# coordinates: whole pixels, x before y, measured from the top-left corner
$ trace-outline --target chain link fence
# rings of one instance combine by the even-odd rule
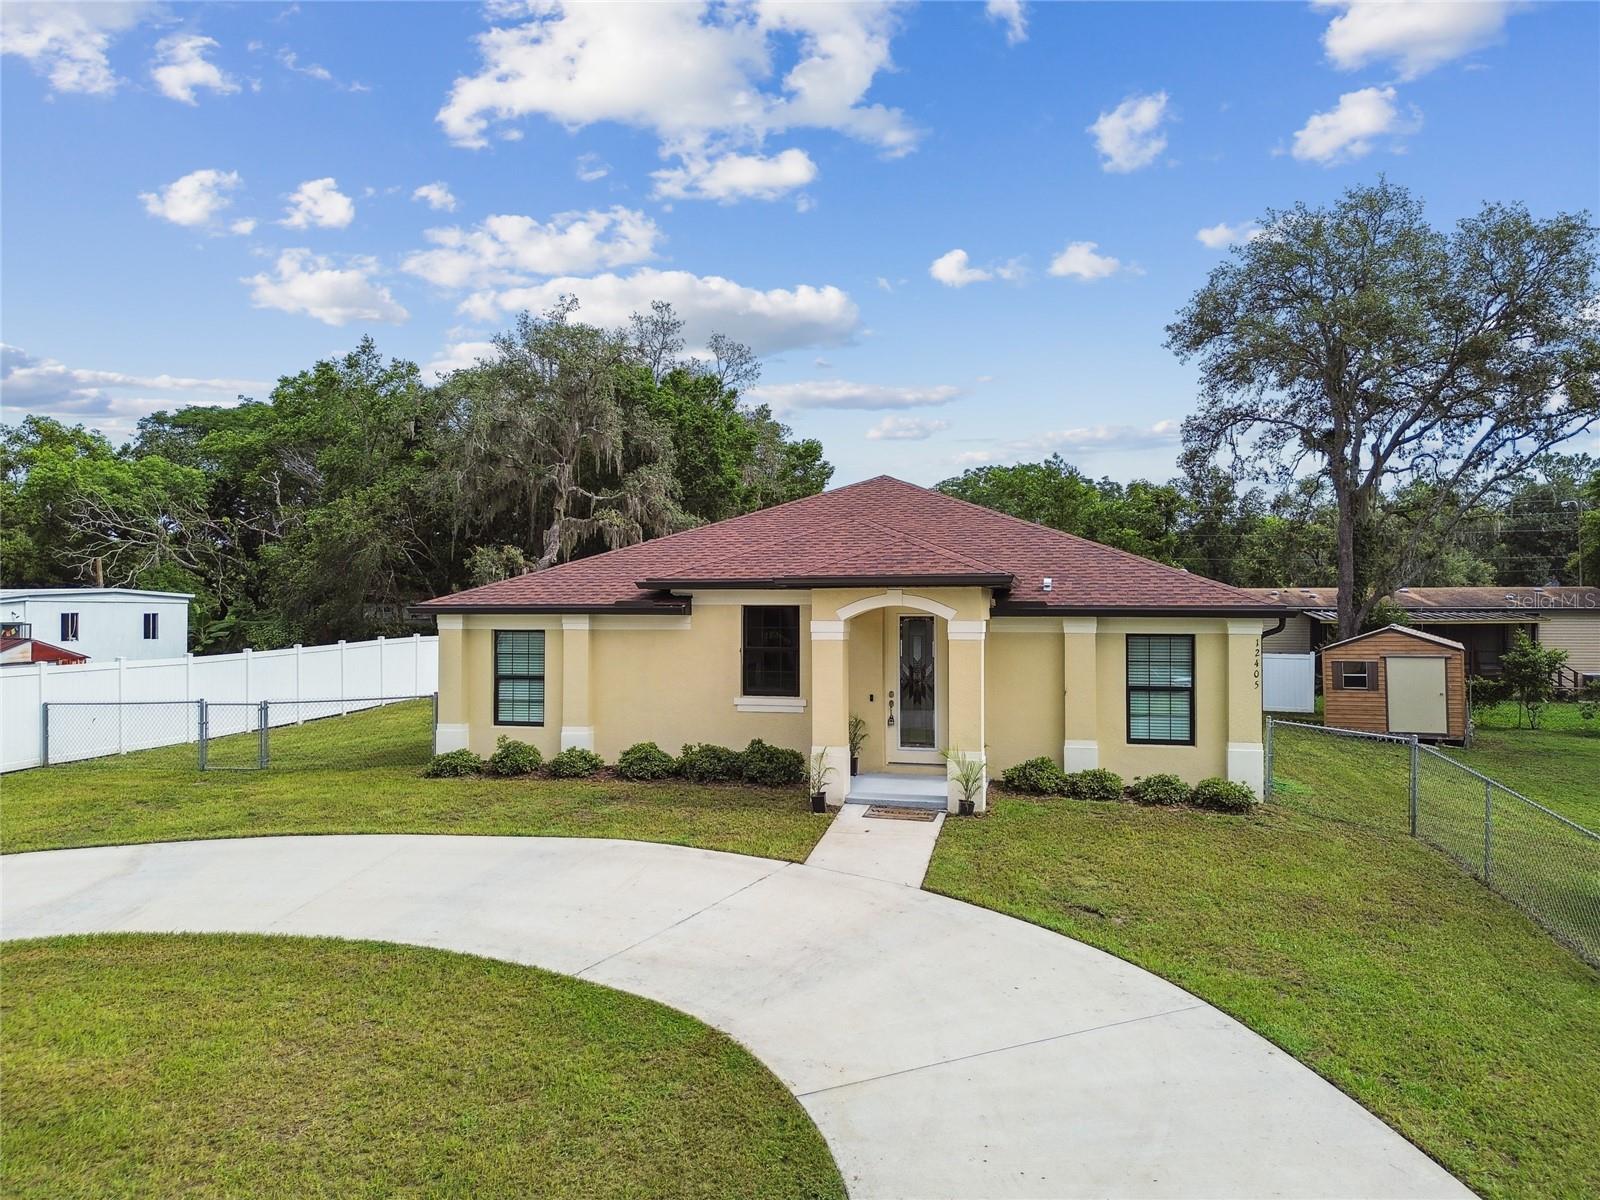
[[[1267,718],[1266,763],[1270,794],[1290,802],[1317,790],[1309,781],[1320,777],[1332,784],[1327,790],[1357,795],[1358,800],[1338,802],[1325,815],[1387,831],[1407,828],[1411,835],[1439,850],[1480,881],[1517,906],[1591,965],[1600,968],[1600,836],[1417,739],[1347,730]]]
[[[41,759],[45,766],[125,755],[145,770],[225,771],[422,764],[434,753],[437,694],[421,697],[407,696],[244,702],[193,701],[53,702],[43,706]]]

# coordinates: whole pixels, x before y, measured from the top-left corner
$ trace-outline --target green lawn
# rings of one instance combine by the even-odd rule
[[[8,774],[0,786],[0,846],[9,852],[93,845],[273,834],[384,832],[614,837],[688,845],[801,862],[826,828],[827,820],[813,815],[801,788],[778,791],[729,786],[703,787],[675,781],[642,784],[613,780],[493,779],[430,780],[419,777],[430,750],[430,706],[420,701],[271,731],[271,766],[265,771],[198,772],[194,746],[173,747]],[[254,761],[254,735],[213,743],[213,760]]]
[[[243,1196],[844,1197],[844,1188],[825,1144],[801,1106],[750,1054],[720,1032],[656,1003],[539,970],[436,951],[379,944],[257,937],[120,935],[7,943],[0,950],[5,977],[0,1192],[9,1197]]]
[[[1541,729],[1516,728],[1515,706],[1506,704],[1475,714],[1475,735],[1471,749],[1446,748],[1446,752],[1510,787],[1594,831],[1600,832],[1600,717],[1583,722],[1574,703],[1552,704],[1541,716]]]
[[[1600,1112],[1600,976],[1436,851],[1405,836],[1405,791],[1394,798],[1383,775],[1404,768],[1310,734],[1307,745],[1279,758],[1279,801],[1251,817],[1000,795],[988,819],[947,822],[924,886],[1079,938],[1162,975],[1225,1010],[1307,1063],[1427,1151],[1482,1195],[1541,1197],[1600,1196],[1600,1156],[1595,1149],[1595,1114]]]

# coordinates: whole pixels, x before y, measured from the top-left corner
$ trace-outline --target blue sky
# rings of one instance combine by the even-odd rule
[[[1194,379],[1162,346],[1164,324],[1267,207],[1326,200],[1381,173],[1418,191],[1436,222],[1448,225],[1488,200],[1523,201],[1537,214],[1600,206],[1600,5],[1346,2],[1316,4],[550,5],[304,4],[4,5],[0,179],[5,420],[44,411],[124,437],[152,409],[269,393],[271,381],[373,335],[382,351],[437,368],[465,361],[518,311],[572,290],[590,319],[618,319],[657,296],[675,301],[696,342],[718,330],[752,343],[766,359],[759,394],[800,432],[822,438],[841,483],[885,471],[928,484],[971,465],[1063,454],[1095,475],[1166,477]]]

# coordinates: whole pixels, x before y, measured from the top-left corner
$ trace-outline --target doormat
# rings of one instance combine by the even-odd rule
[[[867,807],[865,816],[869,818],[877,818],[926,822],[931,822],[937,817],[937,812],[929,810],[904,808],[872,804]]]

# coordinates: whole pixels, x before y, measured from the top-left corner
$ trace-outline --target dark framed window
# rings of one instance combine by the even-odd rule
[[[494,724],[501,725],[541,726],[545,723],[545,632],[540,630],[494,632]]]
[[[159,638],[159,613],[152,612],[143,614],[143,639],[148,640],[154,640]]]
[[[1190,635],[1130,635],[1126,639],[1127,673],[1127,739],[1130,743],[1194,745],[1194,637]]]
[[[64,642],[79,640],[79,614],[75,612],[65,613],[60,613],[60,640]]]
[[[1334,687],[1341,690],[1376,690],[1378,685],[1378,665],[1376,661],[1344,661],[1336,660],[1333,664]]]
[[[798,606],[744,606],[743,611],[742,654],[742,690],[744,695],[798,697],[800,693],[800,646]]]

